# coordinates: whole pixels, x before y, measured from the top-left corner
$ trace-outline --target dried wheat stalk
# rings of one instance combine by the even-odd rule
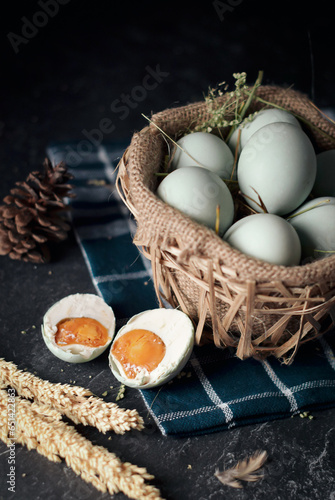
[[[224,484],[231,487],[238,488],[242,488],[241,480],[242,481],[252,482],[257,481],[263,477],[262,473],[255,474],[256,470],[257,471],[263,466],[267,459],[267,451],[258,451],[252,456],[242,460],[238,462],[236,466],[221,472],[217,471],[215,472],[215,476]]]
[[[19,370],[15,364],[0,358],[0,382],[15,389],[20,396],[37,401],[57,410],[77,424],[90,425],[94,426],[100,431],[104,433],[111,430],[117,433],[122,434],[128,430],[135,429],[139,430],[143,429],[143,420],[136,410],[132,410],[120,408],[116,403],[106,402],[100,398],[96,397],[88,390],[79,386],[72,386],[68,384],[55,384],[44,380],[30,373]]]
[[[62,421],[60,413],[46,405],[29,401],[20,397],[15,397],[15,442],[26,446],[29,450],[34,449],[52,461],[59,462],[64,459],[66,463],[76,474],[102,492],[108,491],[111,495],[121,491],[130,498],[138,500],[144,499],[161,500],[160,492],[157,488],[144,481],[155,479],[145,469],[127,462],[123,463],[117,456],[103,447],[95,445],[78,433],[75,428]],[[4,383],[0,387],[0,439],[8,445],[12,444],[13,440],[9,438],[8,415],[8,391],[4,390]]]

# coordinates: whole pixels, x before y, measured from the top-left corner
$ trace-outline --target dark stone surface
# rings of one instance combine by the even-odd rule
[[[264,83],[287,84],[307,93],[320,107],[335,107],[333,42],[332,31],[333,18],[329,4],[305,4],[295,11],[293,3],[232,1],[222,2],[161,2],[151,3],[81,2],[73,0],[59,7],[59,12],[25,42],[19,43],[16,54],[8,36],[10,32],[22,36],[25,19],[32,20],[41,7],[37,2],[16,2],[11,12],[2,5],[1,59],[0,166],[1,172],[0,195],[1,200],[17,180],[23,180],[30,171],[40,167],[49,141],[85,138],[84,132],[99,128],[102,119],[109,118],[115,127],[112,133],[103,135],[105,140],[128,140],[133,132],[146,124],[142,114],[202,99],[209,86],[214,87],[223,80],[232,83],[232,72],[246,71],[252,83],[260,69],[264,69]],[[225,432],[181,439],[162,437],[149,416],[137,391],[128,389],[123,403],[124,407],[137,408],[146,421],[146,431],[130,433],[124,436],[103,435],[91,428],[79,429],[90,439],[116,453],[120,458],[146,467],[156,478],[155,483],[167,500],[269,499],[335,500],[335,410],[315,412],[313,421],[298,417],[239,428]],[[74,292],[95,292],[75,239],[71,234],[66,243],[58,247],[51,264],[35,265],[12,261],[4,256],[0,260],[0,322],[1,328],[0,355],[52,382],[77,382],[99,395],[108,390],[106,400],[114,401],[116,389],[108,389],[115,381],[106,366],[106,354],[88,365],[72,365],[61,362],[46,349],[40,334],[40,323],[47,308],[60,298]],[[54,464],[36,453],[18,446],[16,450],[16,494],[8,493],[6,481],[8,470],[6,447],[0,444],[0,498],[21,500],[109,498],[80,480],[64,463]],[[235,490],[222,486],[214,476],[215,470],[230,466],[258,449],[266,449],[269,455],[263,481]],[[141,94],[137,88],[146,82],[146,75],[153,70],[161,71],[157,86]],[[120,105],[128,96],[132,97],[121,113]],[[221,5],[221,18],[216,9]]]

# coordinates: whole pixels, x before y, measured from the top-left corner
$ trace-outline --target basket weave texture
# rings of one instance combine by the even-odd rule
[[[157,172],[161,171],[167,151],[167,136],[176,140],[192,128],[208,119],[209,111],[205,101],[181,107],[172,108],[153,115],[149,126],[134,134],[119,164],[117,186],[120,195],[134,216],[138,227],[133,241],[151,262],[156,293],[161,307],[166,301],[174,307],[179,307],[194,320],[196,327],[196,344],[210,341],[220,348],[232,347],[240,359],[252,357],[261,359],[273,354],[287,363],[291,362],[300,344],[318,337],[331,327],[335,302],[335,254],[300,266],[288,267],[270,264],[248,256],[232,248],[211,230],[197,223],[159,199],[155,194],[158,182]],[[302,126],[313,143],[316,152],[335,148],[335,125],[323,116],[304,94],[291,89],[274,86],[260,86],[255,93],[257,97],[249,107],[248,114],[266,107],[258,98],[282,107],[300,117]],[[226,99],[226,95],[217,98],[218,105]],[[166,133],[161,133],[158,127]]]

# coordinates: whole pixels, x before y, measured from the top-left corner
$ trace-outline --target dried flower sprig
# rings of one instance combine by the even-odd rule
[[[235,90],[228,93],[225,93],[228,88],[226,82],[220,83],[217,88],[209,88],[208,93],[204,98],[210,115],[210,118],[194,128],[194,132],[202,131],[207,132],[211,132],[215,129],[221,130],[219,129],[229,126],[235,125],[239,123],[239,117],[240,100],[243,92],[248,88],[246,84],[246,73],[234,73],[233,76],[235,79]],[[226,94],[227,99],[219,107],[217,103],[217,98]],[[231,114],[232,111],[234,118],[227,120],[227,114]]]
[[[25,445],[29,450],[33,449],[50,460],[56,462],[61,462],[63,458],[66,463],[76,474],[102,492],[107,491],[111,494],[122,492],[130,498],[138,500],[144,499],[161,500],[159,489],[145,482],[151,480],[155,477],[150,475],[145,468],[139,467],[128,462],[124,463],[113,453],[101,446],[94,445],[82,435],[77,432],[75,428],[62,421],[60,413],[45,405],[29,401],[20,397],[15,397],[15,443]],[[8,392],[0,387],[0,439],[8,445],[13,444],[13,439],[9,438],[8,413]]]
[[[266,461],[268,456],[266,451],[257,451],[255,454],[238,462],[236,466],[221,472],[217,471],[216,470],[215,475],[220,481],[220,482],[228,486],[236,488],[242,488],[242,484],[241,481],[253,482],[257,481],[263,477],[263,473],[254,473],[259,470],[263,466]]]
[[[72,386],[68,384],[53,383],[44,380],[30,373],[18,369],[14,363],[6,361],[0,357],[0,382],[15,389],[20,396],[37,401],[57,410],[77,424],[90,425],[95,427],[100,431],[104,433],[111,430],[117,433],[121,434],[132,429],[143,430],[143,420],[136,410],[132,410],[120,408],[116,403],[106,402],[104,400],[93,395],[89,390],[79,386]]]
[[[235,80],[235,90],[225,93],[220,89],[223,85],[226,92],[227,88],[224,82],[214,89],[210,88],[205,99],[207,106],[209,118],[194,128],[193,131],[211,132],[216,129],[220,134],[222,128],[231,127],[226,138],[227,141],[235,129],[243,120],[257,89],[261,84],[264,72],[260,71],[256,80],[251,90],[246,83],[247,75],[245,72],[232,74]],[[224,96],[226,98],[222,101],[217,99]]]

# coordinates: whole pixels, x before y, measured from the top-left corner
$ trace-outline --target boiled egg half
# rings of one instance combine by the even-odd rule
[[[169,381],[179,373],[188,361],[194,345],[194,328],[191,319],[181,310],[157,308],[140,313],[131,318],[126,325],[121,328],[115,337],[109,353],[109,362],[112,373],[120,382],[128,386],[143,389],[158,386]]]
[[[53,354],[64,361],[72,363],[82,363],[92,360],[104,352],[111,342],[115,332],[115,317],[112,308],[99,296],[92,294],[82,294],[78,293],[65,297],[53,305],[44,315],[42,329],[42,335],[46,345]]]

